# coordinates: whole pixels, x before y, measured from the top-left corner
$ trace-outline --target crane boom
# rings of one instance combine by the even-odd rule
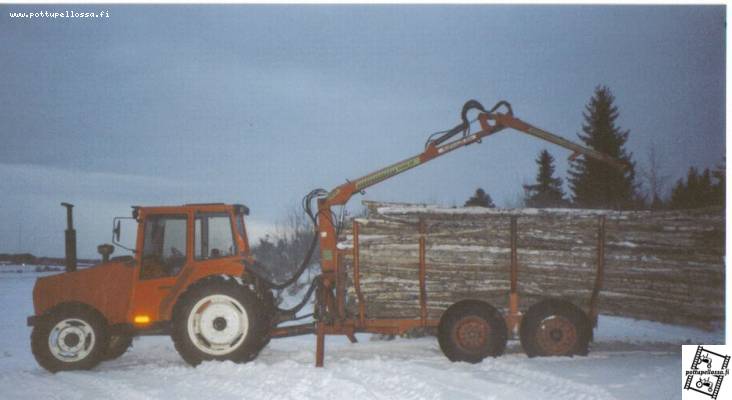
[[[506,128],[512,128],[517,131],[544,140],[572,151],[571,160],[583,155],[609,164],[620,169],[627,168],[623,162],[593,149],[585,147],[559,136],[539,128],[514,117],[510,104],[504,101],[498,103],[491,111],[486,111],[477,101],[469,100],[463,108],[463,122],[436,139],[428,141],[425,150],[421,153],[388,166],[338,186],[329,193],[326,199],[331,206],[345,204],[353,195],[381,182],[456,149],[481,141],[484,137],[494,134]],[[467,134],[469,125],[466,112],[472,109],[479,109],[478,120],[482,130],[471,134]],[[501,107],[506,107],[507,113],[501,113],[494,111]],[[449,141],[453,137],[462,132],[462,137]]]

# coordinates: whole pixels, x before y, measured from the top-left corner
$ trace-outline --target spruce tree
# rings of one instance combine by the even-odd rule
[[[494,208],[495,206],[489,194],[486,193],[482,188],[478,188],[473,196],[465,202],[464,207],[479,207]]]
[[[554,176],[555,169],[553,156],[546,150],[542,150],[536,160],[536,162],[539,166],[535,184],[531,185],[523,185],[525,193],[525,197],[524,201],[527,207],[543,208],[548,207],[562,207],[566,205],[562,185],[562,179]]]
[[[714,204],[717,205],[724,206],[726,197],[726,172],[725,161],[723,160],[722,164],[718,165],[712,173],[713,177],[718,181],[714,186],[713,194],[714,200]]]
[[[713,172],[707,168],[700,174],[695,167],[690,167],[687,174],[686,181],[682,179],[677,182],[672,191],[670,203],[670,207],[674,209],[690,209],[724,205],[724,172],[718,169]],[[717,181],[713,183],[713,178]]]
[[[618,110],[614,103],[615,99],[610,89],[605,86],[598,86],[593,95],[583,114],[584,120],[582,131],[578,136],[585,145],[626,163],[628,167],[622,171],[610,165],[598,160],[581,157],[573,161],[569,173],[569,182],[572,193],[572,201],[577,207],[619,209],[633,207],[637,201],[635,175],[635,163],[631,161],[631,156],[624,147],[628,139],[629,131],[623,130],[615,124],[619,114]]]

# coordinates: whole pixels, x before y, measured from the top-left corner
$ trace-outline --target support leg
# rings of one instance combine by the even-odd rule
[[[324,344],[325,335],[324,328],[323,324],[319,322],[317,325],[316,334],[316,367],[323,367],[324,359]]]
[[[354,333],[349,333],[351,334],[346,334],[346,335],[351,343],[356,343],[358,342],[357,338],[356,338]]]

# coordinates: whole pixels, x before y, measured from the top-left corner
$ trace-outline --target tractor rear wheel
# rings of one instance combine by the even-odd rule
[[[587,355],[592,332],[591,323],[585,313],[569,302],[558,300],[546,300],[531,306],[522,319],[520,330],[520,336],[521,344],[525,352],[529,357],[542,356],[562,356]]]
[[[479,301],[469,300],[457,303],[448,308],[442,316],[438,328],[438,339],[441,350],[452,361],[463,361],[471,363],[477,363],[489,356],[495,357],[503,354],[507,341],[507,328],[503,317],[500,312],[487,303]]]
[[[98,312],[90,307],[80,304],[66,304],[58,307],[51,311],[33,328],[31,336],[31,348],[36,361],[44,368],[52,372],[75,370],[88,370],[99,364],[103,359],[108,341],[106,321]]]
[[[174,309],[172,332],[172,337],[177,351],[186,362],[195,366],[203,361],[212,360],[244,362],[254,359],[263,346],[263,336],[268,332],[264,315],[264,308],[253,292],[235,280],[217,276],[206,279],[192,286],[184,293]]]

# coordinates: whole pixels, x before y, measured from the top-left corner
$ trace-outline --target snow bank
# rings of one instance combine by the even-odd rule
[[[387,215],[394,215],[420,213],[440,214],[449,215],[529,215],[552,214],[560,214],[582,216],[589,216],[617,214],[615,211],[602,209],[580,209],[558,208],[499,208],[467,207],[451,208],[437,205],[419,204],[389,203],[381,203],[386,205],[377,208],[378,214]],[[368,200],[363,203],[368,205]]]

